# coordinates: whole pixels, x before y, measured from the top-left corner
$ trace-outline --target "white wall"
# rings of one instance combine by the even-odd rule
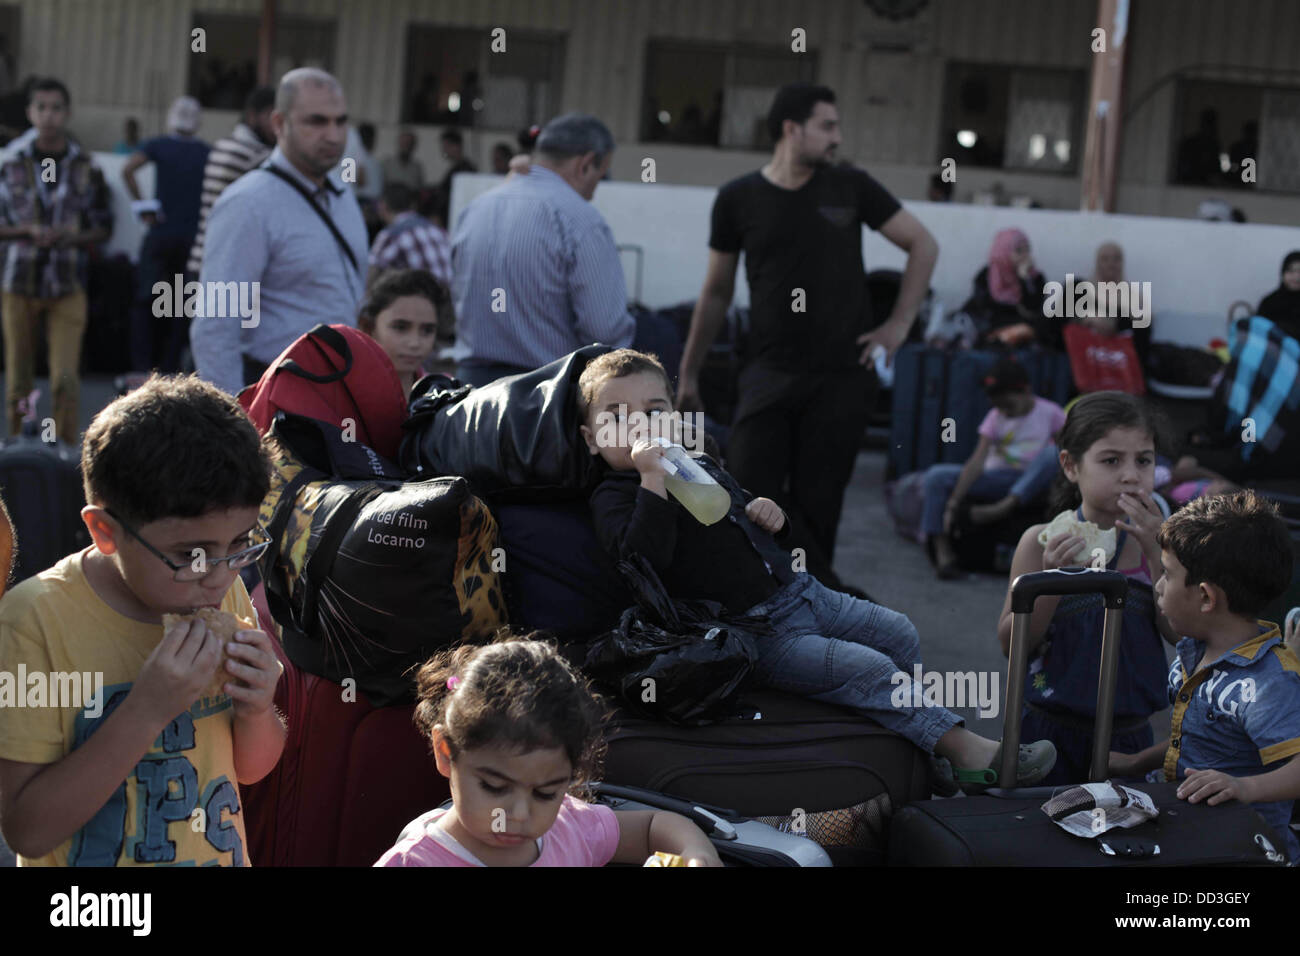
[[[1110,239],[1124,247],[1128,279],[1150,282],[1155,315],[1153,330],[1156,339],[1202,345],[1223,333],[1230,304],[1247,299],[1253,306],[1278,285],[1282,258],[1300,245],[1300,228],[1255,224],[1214,223],[1177,219],[907,201],[903,204],[936,236],[942,251],[931,283],[948,310],[958,308],[969,295],[974,274],[985,264],[993,235],[1002,228],[1019,227],[1030,237],[1034,259],[1047,278],[1063,281],[1067,272],[1079,278],[1090,276],[1097,244]],[[599,186],[593,202],[609,222],[617,243],[642,245],[646,253],[642,301],[655,308],[697,299],[705,275],[710,212],[717,189],[706,187],[610,182]],[[867,268],[903,268],[905,255],[881,236],[864,229],[864,257]],[[452,221],[472,198],[502,182],[497,176],[460,175],[453,180]],[[736,287],[736,302],[747,305],[748,291],[741,260]],[[631,296],[632,258],[625,257]]]
[[[136,219],[131,211],[131,198],[122,179],[121,170],[127,159],[127,155],[104,152],[92,152],[93,160],[103,174],[111,192],[114,217],[113,231],[109,242],[104,245],[105,252],[110,255],[123,251],[133,262],[137,260],[139,248],[148,229]],[[143,198],[151,198],[154,194],[154,167],[151,162],[136,171],[135,178]]]

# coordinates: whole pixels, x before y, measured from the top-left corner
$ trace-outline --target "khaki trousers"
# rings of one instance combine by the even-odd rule
[[[46,299],[10,293],[0,293],[0,313],[2,320],[5,351],[5,366],[8,433],[15,434],[21,430],[21,416],[17,404],[32,391],[34,379],[38,326],[43,314],[46,322],[53,410],[57,437],[74,445],[78,438],[79,366],[82,340],[87,322],[87,299],[84,291],[78,291],[58,298]]]

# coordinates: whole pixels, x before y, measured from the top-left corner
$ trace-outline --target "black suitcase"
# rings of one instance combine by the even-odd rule
[[[130,315],[134,299],[135,267],[126,255],[120,253],[115,255],[94,257],[89,262],[87,289],[87,324],[82,346],[82,365],[85,372],[117,374],[130,369]]]
[[[0,445],[0,492],[11,516],[14,527],[16,553],[12,580],[15,584],[52,566],[64,557],[89,545],[91,540],[79,513],[85,504],[78,458],[74,449],[62,443],[46,443],[35,437],[19,436]]]
[[[1211,806],[1178,800],[1175,783],[1126,785],[1149,794],[1161,815],[1132,829],[1112,829],[1091,840],[1073,836],[1052,822],[1041,809],[1044,802],[1064,788],[993,789],[985,796],[919,802],[900,811],[891,825],[889,856],[891,865],[914,866],[975,865],[979,866],[1282,865],[1285,860],[1279,838],[1251,806],[1234,802]],[[1106,601],[1092,763],[1090,778],[1095,783],[1107,780],[1122,611],[1129,583],[1121,572],[1072,569],[1023,574],[1012,583],[1013,626],[1004,716],[1003,751],[999,780],[1015,779],[1028,651],[1026,626],[1036,598],[1048,594],[1103,593]]]
[[[887,471],[887,478],[898,478],[911,472],[923,470],[942,460],[941,454],[942,422],[946,406],[952,352],[906,343],[896,354],[891,408],[890,443]]]
[[[1020,506],[1009,516],[995,523],[978,525],[971,520],[970,512],[973,502],[967,497],[958,507],[951,535],[951,543],[960,567],[970,571],[989,571],[1001,574],[1009,573],[1013,556],[1020,539],[1030,526],[1045,519],[1047,504],[1046,495],[1041,496]]]
[[[749,309],[732,306],[726,313],[725,321],[716,338],[707,349],[699,375],[700,396],[706,413],[710,420],[725,428],[732,425],[739,398],[738,381],[740,370],[745,361],[749,329]],[[660,314],[672,321],[676,327],[684,349],[695,306],[693,301],[660,310]],[[675,378],[677,369],[670,369]]]
[[[734,717],[706,726],[686,727],[640,719],[619,710],[608,728],[604,779],[613,784],[636,787],[728,808],[745,817],[760,818],[780,828],[805,832],[828,848],[837,863],[883,863],[892,809],[929,795],[929,757],[909,741],[852,710],[775,691],[748,692],[744,700],[759,714],[758,718]]]

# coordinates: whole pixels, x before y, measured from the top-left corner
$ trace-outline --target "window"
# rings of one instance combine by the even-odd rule
[[[766,129],[766,117],[776,91],[788,82],[815,82],[816,58],[814,53],[796,53],[780,48],[731,47],[675,41],[651,40],[647,48],[646,82],[640,134],[642,141],[661,141],[752,150],[770,149],[771,141]]]
[[[1200,80],[1183,80],[1179,82],[1169,182],[1179,184],[1300,193],[1300,88],[1283,88]],[[1243,160],[1254,159],[1254,181],[1243,181]]]
[[[194,16],[193,25],[206,31],[206,53],[190,55],[188,90],[207,109],[241,110],[247,97],[257,85],[257,69],[260,17],[252,16],[199,13]],[[274,36],[271,67],[272,85],[286,72],[297,67],[312,66],[331,71],[335,44],[336,27],[332,21],[297,18],[277,18]]]
[[[402,122],[483,127],[515,130],[546,121],[558,113],[565,40],[560,35],[507,30],[504,51],[493,52],[490,29],[457,29],[415,24],[408,27]]]
[[[941,132],[939,159],[954,158],[961,165],[1069,173],[1076,171],[1082,147],[1082,117],[1085,106],[1085,72],[1077,70],[1059,70],[977,64],[950,63],[947,70],[943,127]]]

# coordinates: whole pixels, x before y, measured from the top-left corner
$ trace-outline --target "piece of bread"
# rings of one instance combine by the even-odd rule
[[[161,619],[165,631],[178,622],[201,619],[207,627],[223,644],[220,661],[211,681],[200,696],[213,697],[223,694],[223,684],[236,680],[226,668],[226,661],[232,659],[223,645],[232,640],[237,631],[258,629],[256,623],[216,608],[204,608],[190,614],[164,614]]]
[[[1117,533],[1115,528],[1103,530],[1091,521],[1079,521],[1074,510],[1066,510],[1057,515],[1038,535],[1039,543],[1045,547],[1050,539],[1064,533],[1083,537],[1085,542],[1085,550],[1075,558],[1083,566],[1092,566],[1095,550],[1100,549],[1104,551],[1106,564],[1113,560],[1117,544]]]

